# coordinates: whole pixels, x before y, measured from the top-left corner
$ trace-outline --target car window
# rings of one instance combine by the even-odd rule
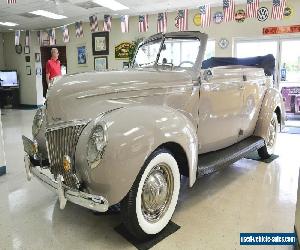
[[[157,41],[150,42],[145,44],[140,47],[137,53],[135,60],[135,66],[143,67],[144,66],[149,66],[154,65],[155,62],[157,58],[161,44],[161,40],[155,40]]]

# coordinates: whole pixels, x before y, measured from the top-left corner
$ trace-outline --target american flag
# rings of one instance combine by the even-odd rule
[[[25,32],[25,46],[29,46],[30,40],[30,32],[31,31],[27,30]]]
[[[161,33],[166,33],[167,27],[167,13],[165,12],[163,13],[159,13],[157,19],[157,32],[159,33],[163,32]]]
[[[99,30],[98,26],[98,22],[97,17],[96,15],[93,15],[89,17],[91,32],[95,32]]]
[[[104,15],[104,18],[103,31],[109,31],[110,33],[111,29],[111,23],[112,17],[109,15]]]
[[[67,26],[63,26],[63,41],[64,43],[68,43],[70,40],[69,31]]]
[[[16,0],[7,0],[7,4],[16,4]]]
[[[127,15],[122,15],[121,18],[121,29],[122,33],[128,33],[129,31],[129,16]]]
[[[80,22],[75,22],[75,30],[76,38],[80,38],[84,37],[82,23],[82,21],[78,21]]]
[[[207,5],[200,6],[199,9],[200,14],[201,18],[201,26],[204,27],[209,27],[211,22],[211,8],[210,4],[205,4]]]
[[[271,17],[272,19],[276,19],[278,20],[283,19],[284,15],[284,10],[286,6],[286,0],[273,0],[272,13]]]
[[[246,18],[257,18],[257,14],[259,7],[259,0],[247,0],[246,14]]]
[[[234,0],[223,0],[224,19],[224,22],[228,22],[234,20],[235,16],[235,7]]]
[[[55,30],[53,27],[52,29],[48,31],[49,37],[50,46],[53,45],[57,44],[56,43],[56,39]]]
[[[178,29],[180,31],[184,31],[188,30],[188,10],[186,9],[184,10],[178,10],[178,13],[176,18],[175,19],[175,25]]]
[[[138,31],[141,32],[147,32],[148,30],[148,15],[140,15],[139,18],[139,24]]]

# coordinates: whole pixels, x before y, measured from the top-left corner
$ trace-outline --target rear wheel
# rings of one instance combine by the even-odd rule
[[[146,161],[143,167],[140,171],[131,189],[121,203],[121,213],[123,222],[129,232],[136,238],[140,240],[144,240],[153,236],[163,230],[170,220],[174,212],[177,203],[180,186],[180,176],[178,166],[176,160],[168,150],[164,149],[160,149],[152,154]]]
[[[269,125],[268,134],[265,142],[265,146],[261,147],[263,148],[258,149],[258,153],[261,159],[266,159],[270,157],[274,152],[275,145],[277,140],[277,135],[279,130],[279,126],[276,113],[274,113],[271,120]]]

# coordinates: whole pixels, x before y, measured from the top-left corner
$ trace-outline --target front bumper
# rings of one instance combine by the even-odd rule
[[[31,140],[24,136],[22,138],[24,147],[25,155],[24,159],[27,178],[30,181],[33,175],[35,177],[42,183],[51,190],[57,193],[59,198],[60,208],[64,209],[67,201],[71,202],[90,209],[100,212],[105,212],[108,210],[109,204],[107,200],[104,197],[83,192],[79,190],[66,186],[63,182],[63,177],[60,175],[58,176],[56,181],[53,176],[47,168],[42,168],[39,166],[34,166],[29,158],[34,156],[34,144]]]

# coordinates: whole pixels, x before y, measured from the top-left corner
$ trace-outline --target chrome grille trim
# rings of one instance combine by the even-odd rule
[[[71,187],[76,187],[76,181],[73,174],[75,171],[74,167],[76,146],[78,142],[79,137],[88,122],[86,121],[84,122],[72,122],[60,124],[58,126],[47,128],[46,133],[46,138],[47,144],[48,154],[50,165],[50,169],[55,178],[55,180],[60,173],[64,178],[65,184]],[[67,155],[71,158],[72,164],[72,169],[70,173],[66,173],[63,168],[63,155]]]

